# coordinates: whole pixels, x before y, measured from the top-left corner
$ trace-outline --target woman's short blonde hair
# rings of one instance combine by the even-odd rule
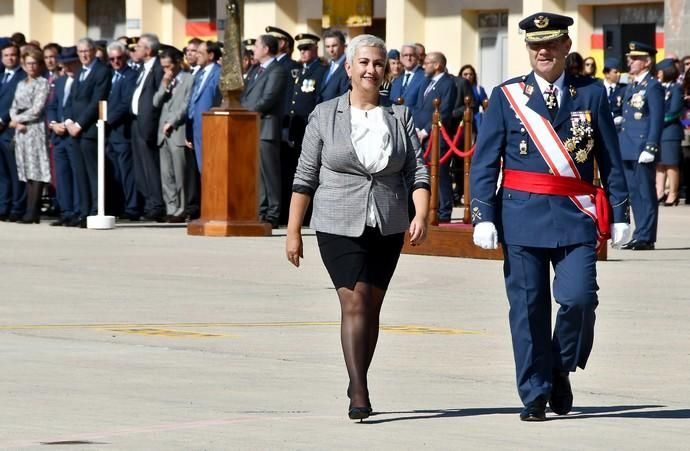
[[[23,62],[28,57],[32,58],[37,62],[41,64],[44,62],[43,53],[41,50],[36,48],[32,46],[29,46],[22,52],[21,59]]]
[[[346,61],[351,67],[353,64],[355,55],[358,49],[364,47],[374,47],[380,49],[384,58],[385,62],[387,62],[387,52],[385,42],[381,39],[373,35],[367,34],[363,34],[357,36],[351,40],[346,49]]]

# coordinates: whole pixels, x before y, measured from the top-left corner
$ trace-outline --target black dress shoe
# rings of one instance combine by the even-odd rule
[[[633,239],[633,240],[630,241],[626,243],[621,246],[621,249],[627,249],[627,250],[631,249],[634,244],[637,241]]]
[[[3,214],[4,215],[0,215],[0,221],[4,222],[8,221],[9,217],[9,215]]]
[[[69,218],[68,218],[61,217],[56,220],[50,223],[50,226],[66,226],[69,221]]]
[[[656,245],[652,242],[639,240],[637,240],[628,248],[631,250],[654,250]]]
[[[167,215],[166,223],[175,224],[185,223],[186,221],[186,216],[184,215],[178,215],[180,216],[173,215],[169,215],[168,217]]]
[[[371,407],[366,406],[362,407],[350,407],[348,411],[348,417],[353,420],[362,420],[367,418],[371,415],[372,411]]]
[[[8,221],[11,222],[17,222],[23,217],[20,215],[14,214],[10,214],[8,218]]]
[[[553,373],[552,391],[549,401],[549,405],[552,411],[558,415],[565,415],[571,411],[573,402],[573,396],[568,372],[562,372],[558,371]]]
[[[87,222],[87,218],[85,217],[74,217],[69,223],[65,224],[65,225],[69,227],[73,227],[86,228]]]
[[[520,421],[546,421],[545,411],[546,407],[546,402],[541,398],[539,398],[534,401],[526,405],[523,409],[520,414]]]
[[[139,221],[141,217],[139,214],[124,213],[118,216],[119,221],[120,220],[124,220],[134,222]]]

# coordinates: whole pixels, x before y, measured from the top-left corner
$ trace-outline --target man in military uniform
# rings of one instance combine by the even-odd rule
[[[315,107],[320,86],[327,69],[321,62],[318,56],[318,43],[321,39],[313,34],[303,33],[294,37],[300,54],[301,67],[298,76],[294,80],[294,84],[289,85],[290,101],[288,107],[288,140],[289,146],[281,156],[282,176],[283,187],[282,191],[283,197],[281,205],[281,222],[287,222],[292,191],[292,182],[301,150],[302,143],[309,115]]]
[[[610,57],[605,59],[603,72],[604,76],[603,84],[606,91],[610,109],[616,125],[619,126],[622,120],[621,114],[622,114],[623,99],[627,85],[620,82],[621,75],[620,70],[620,62],[618,58]]]
[[[631,241],[624,245],[623,249],[640,250],[653,250],[656,239],[658,216],[658,203],[655,184],[655,159],[659,146],[664,123],[664,91],[653,70],[655,49],[648,45],[634,41],[629,43],[627,57],[629,69],[629,83],[624,95],[621,128],[618,135],[626,180],[630,193],[630,201],[634,218],[635,228]]]
[[[609,234],[615,247],[625,242],[629,233],[627,193],[613,121],[602,84],[590,78],[572,77],[565,73],[565,59],[572,45],[567,29],[574,21],[569,17],[542,12],[523,19],[518,25],[525,31],[526,45],[533,71],[528,75],[507,81],[493,91],[479,134],[470,174],[472,215],[475,245],[494,250],[500,240],[503,248],[505,285],[510,306],[509,317],[515,362],[518,393],[525,407],[519,415],[522,421],[544,421],[547,401],[555,414],[564,415],[571,411],[573,399],[568,373],[585,366],[593,344],[595,311],[597,305],[596,260],[597,242],[603,245]],[[554,268],[553,294],[560,307],[553,332],[551,326],[550,266]],[[595,158],[598,163],[604,189],[593,187]],[[497,193],[496,186],[502,170],[502,185]]]

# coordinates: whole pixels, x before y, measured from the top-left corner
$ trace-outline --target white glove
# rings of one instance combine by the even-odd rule
[[[643,150],[640,155],[638,159],[638,163],[650,163],[654,161],[655,157],[655,155],[645,150]]]
[[[623,117],[621,116],[617,116],[613,118],[614,123],[616,126],[620,126],[623,122]]]
[[[630,241],[631,237],[631,229],[629,224],[625,223],[613,223],[611,226],[611,246],[618,249],[621,245],[625,244]]]
[[[473,240],[475,245],[485,249],[498,249],[497,231],[495,226],[492,222],[486,221],[476,224],[473,233]]]

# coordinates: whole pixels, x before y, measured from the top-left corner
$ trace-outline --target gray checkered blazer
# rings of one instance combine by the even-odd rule
[[[293,184],[293,191],[313,195],[313,210],[310,227],[318,231],[335,234],[356,237],[362,234],[366,224],[368,196],[372,190],[377,210],[381,234],[386,235],[403,232],[409,227],[408,206],[408,194],[410,190],[429,187],[429,175],[422,158],[422,151],[415,132],[412,116],[405,106],[384,106],[384,116],[391,134],[393,149],[386,168],[374,174],[369,173],[358,159],[351,138],[351,124],[349,92],[339,97],[319,104],[310,115],[302,145],[302,150]]]

